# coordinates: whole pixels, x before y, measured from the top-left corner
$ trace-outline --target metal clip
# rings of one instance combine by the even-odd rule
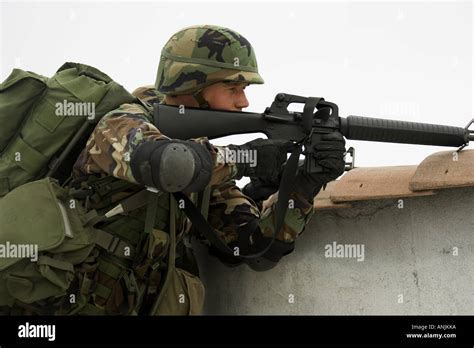
[[[352,161],[350,162],[346,162],[345,172],[346,171],[350,171],[348,170],[354,169],[355,165],[355,149],[354,147],[350,147],[344,154],[344,160],[347,154],[350,154],[352,158]]]

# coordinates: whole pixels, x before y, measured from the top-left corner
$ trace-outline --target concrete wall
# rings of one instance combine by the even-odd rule
[[[298,241],[294,252],[283,259],[278,266],[268,272],[254,272],[245,265],[235,268],[229,268],[221,264],[216,258],[208,256],[201,246],[197,251],[202,279],[206,286],[205,314],[243,314],[340,314],[474,314],[474,187],[439,190],[436,195],[403,199],[403,209],[398,209],[398,199],[357,202],[351,202],[355,208],[324,211],[318,211]],[[325,245],[334,243],[363,244],[365,248],[365,260],[360,262],[353,258],[325,258]]]

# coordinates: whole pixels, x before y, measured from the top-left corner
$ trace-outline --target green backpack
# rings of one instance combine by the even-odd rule
[[[0,197],[22,184],[46,176],[60,175],[69,176],[73,163],[96,124],[106,113],[125,103],[135,102],[136,98],[105,74],[94,68],[83,64],[65,63],[52,78],[48,78],[31,72],[15,69],[0,87]],[[60,174],[56,173],[59,167],[63,171]],[[67,166],[64,162],[65,158],[70,161]]]
[[[125,103],[141,102],[102,72],[90,66],[74,63],[66,63],[50,78],[16,68],[0,86],[0,198],[0,240],[0,314],[4,308],[10,314],[136,314],[145,286],[135,279],[134,253],[124,254],[123,250],[134,250],[141,231],[133,218],[125,223],[116,216],[110,220],[110,225],[123,226],[116,235],[117,228],[97,227],[94,218],[103,218],[104,211],[89,210],[81,205],[63,184],[69,177],[74,163],[98,121],[108,112]],[[175,266],[176,232],[174,221],[177,210],[175,202],[166,194],[138,193],[130,198],[138,208],[148,204],[147,210],[145,264],[168,264],[168,270],[162,285],[164,289],[148,314],[198,314],[202,308],[203,288],[199,279],[188,272]],[[167,209],[163,212],[172,224],[169,233],[156,228],[156,207],[161,202]],[[128,183],[107,176],[97,187],[107,195],[114,186],[118,193]],[[91,306],[89,300],[91,296],[102,300],[103,306]],[[148,216],[151,204],[155,204],[152,216]],[[120,296],[125,297],[124,304],[117,302]],[[97,282],[97,274],[107,281]],[[165,251],[157,255],[157,250]]]

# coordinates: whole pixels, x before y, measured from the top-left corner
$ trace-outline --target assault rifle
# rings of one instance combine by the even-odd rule
[[[457,147],[461,149],[468,145],[469,141],[474,140],[474,130],[468,130],[474,119],[464,128],[460,127],[356,116],[340,117],[337,104],[315,97],[305,97],[281,93],[276,95],[275,100],[263,113],[239,112],[197,109],[155,104],[154,115],[154,122],[161,132],[170,137],[184,140],[204,136],[212,139],[230,135],[259,132],[264,133],[269,139],[282,139],[289,140],[304,146],[305,170],[310,173],[320,172],[322,168],[318,166],[315,159],[311,155],[314,150],[311,144],[318,141],[323,134],[330,133],[336,130],[342,133],[347,139],[384,142]],[[288,110],[288,106],[293,103],[304,104],[303,112],[292,112]],[[354,157],[354,149],[350,148],[348,152]],[[353,160],[350,169],[355,165]]]
[[[355,116],[340,117],[337,104],[315,97],[304,97],[280,93],[269,107],[262,113],[236,112],[188,108],[155,104],[154,109],[154,122],[160,131],[172,138],[185,140],[205,136],[211,139],[238,134],[261,132],[271,139],[284,139],[294,142],[297,147],[291,154],[287,162],[280,182],[278,200],[275,206],[276,225],[272,239],[262,250],[254,254],[241,255],[237,257],[257,260],[268,251],[282,226],[288,205],[288,201],[299,164],[299,157],[302,152],[305,156],[304,169],[311,174],[323,171],[313,155],[314,151],[312,144],[318,142],[323,135],[338,130],[348,139],[413,144],[459,147],[458,151],[468,145],[469,141],[474,140],[474,131],[469,129],[474,119],[464,128],[440,125]],[[207,237],[211,243],[224,253],[235,256],[232,250],[218,238],[215,232],[192,203],[184,194],[176,192],[174,197],[185,201],[185,210],[194,227]],[[304,104],[303,112],[290,112],[287,107],[293,103]],[[352,155],[352,162],[347,170],[354,167],[354,149],[350,148],[347,152]]]

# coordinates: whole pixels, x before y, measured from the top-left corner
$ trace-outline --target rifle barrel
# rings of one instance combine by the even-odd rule
[[[441,125],[375,118],[355,116],[349,116],[346,118],[340,118],[341,132],[347,139],[399,143],[442,146],[461,146],[474,139],[474,134],[472,134],[465,128]]]

